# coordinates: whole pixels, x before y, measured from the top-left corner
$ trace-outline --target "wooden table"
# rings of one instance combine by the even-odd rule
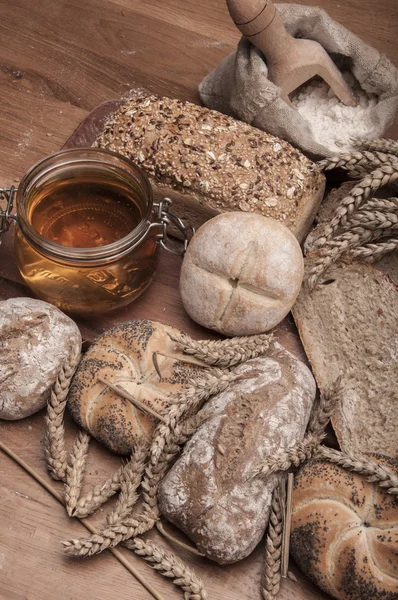
[[[60,148],[83,118],[100,102],[120,97],[133,87],[142,86],[151,91],[198,102],[197,84],[225,56],[234,49],[239,37],[228,15],[224,0],[28,0],[0,0],[0,186],[16,184],[25,171],[38,159]],[[0,600],[39,600],[150,599],[150,595],[112,555],[106,552],[87,561],[67,560],[62,553],[59,540],[86,535],[81,523],[67,517],[62,507],[12,460],[0,453]],[[341,4],[326,0],[306,0],[303,4],[317,4],[398,64],[397,28],[398,6],[394,0],[349,0]],[[136,303],[106,318],[79,321],[85,339],[91,339],[110,323],[146,316],[177,325],[182,309],[177,290],[179,259],[164,255],[155,283]],[[222,568],[195,557],[184,555],[197,568],[214,600],[241,600],[259,598],[259,581],[262,549],[258,548],[252,557],[236,565]],[[43,474],[45,470],[42,445],[43,412],[20,422],[0,422],[0,439]],[[13,263],[10,238],[0,250],[0,299],[28,294]],[[93,444],[89,455],[87,485],[99,482],[119,464],[119,460]],[[280,599],[312,600],[326,598],[300,575],[299,582],[283,581]],[[178,590],[148,569],[141,560],[125,551],[129,561],[168,599],[181,597]],[[387,135],[397,138],[398,125],[396,121]],[[75,427],[69,423],[68,436],[73,437]],[[166,288],[175,290],[164,302]],[[189,332],[193,327],[187,318],[186,328]],[[102,522],[101,512],[92,521]]]

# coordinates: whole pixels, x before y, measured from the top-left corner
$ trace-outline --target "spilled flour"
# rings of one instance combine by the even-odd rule
[[[377,105],[377,95],[365,93],[351,73],[345,72],[344,77],[356,95],[358,102],[357,107],[349,107],[340,102],[331,89],[323,80],[314,79],[300,89],[292,98],[292,103],[297,109],[300,114],[309,123],[314,140],[334,152],[346,151],[351,149],[350,138],[374,137],[373,130],[374,117],[371,110]],[[342,145],[336,145],[336,142],[342,142]]]

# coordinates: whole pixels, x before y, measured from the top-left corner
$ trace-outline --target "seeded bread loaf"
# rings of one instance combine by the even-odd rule
[[[143,404],[153,409],[159,414],[164,414],[168,406],[168,397],[182,388],[187,379],[195,373],[195,367],[177,359],[181,356],[167,332],[179,333],[177,329],[149,320],[138,320],[122,323],[105,331],[91,346],[83,358],[73,379],[68,398],[69,409],[75,421],[111,450],[119,454],[129,454],[138,438],[150,440],[156,421],[149,415],[141,411],[117,393],[108,388],[99,378],[121,387]],[[157,361],[162,377],[155,368],[153,354],[158,351]]]
[[[108,120],[95,145],[128,156],[147,173],[154,190],[155,199],[160,200],[166,196],[172,198],[175,212],[194,227],[198,227],[210,218],[222,212],[235,211],[253,212],[279,220],[291,230],[301,242],[309,229],[321,201],[324,189],[324,177],[312,162],[288,143],[223,114],[187,102],[150,95],[138,90]]]
[[[398,496],[390,495],[376,484],[369,482],[365,476],[348,472],[338,466],[322,462],[308,462],[296,476],[293,497],[291,539],[291,552],[295,561],[307,576],[323,590],[338,600],[398,600]],[[370,455],[370,459],[384,466],[394,473],[398,473],[398,463],[381,455]]]
[[[398,287],[379,270],[364,264],[354,263],[337,265],[328,271],[326,280],[311,292],[303,287],[293,308],[293,313],[304,348],[320,390],[325,391],[341,372],[344,378],[344,394],[331,419],[341,448],[347,452],[375,452],[398,458],[397,422],[398,418]]]

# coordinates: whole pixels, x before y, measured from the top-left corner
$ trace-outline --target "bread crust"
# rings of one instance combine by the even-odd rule
[[[398,596],[398,497],[389,495],[375,483],[370,483],[361,475],[350,473],[338,466],[323,462],[310,462],[302,468],[296,478],[293,500],[291,539],[291,550],[293,558],[306,575],[322,589],[339,600],[395,600]],[[370,455],[372,459],[398,473],[398,462],[379,455]]]
[[[174,328],[149,320],[138,320],[122,323],[106,331],[94,341],[82,360],[72,382],[68,398],[69,409],[75,421],[111,450],[119,454],[129,454],[138,438],[143,437],[150,441],[155,424],[155,419],[135,407],[130,402],[108,388],[97,379],[101,377],[113,384],[118,385],[160,414],[164,414],[168,406],[169,396],[182,389],[187,381],[196,371],[196,367],[177,360],[180,355],[167,333],[179,331]],[[160,379],[154,365],[153,352],[159,352],[157,360],[162,376]],[[169,355],[175,358],[165,358],[162,353]]]

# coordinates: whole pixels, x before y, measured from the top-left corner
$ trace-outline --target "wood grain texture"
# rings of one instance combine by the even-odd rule
[[[142,86],[152,92],[198,102],[197,85],[204,76],[235,48],[240,35],[229,16],[224,0],[87,0],[0,0],[0,186],[15,184],[34,162],[61,147],[92,108],[109,99],[122,97],[132,87]],[[108,552],[83,562],[63,558],[59,540],[85,534],[84,528],[65,513],[55,500],[6,456],[0,454],[0,596],[2,600],[52,600],[57,597],[67,600],[150,599],[148,593]],[[149,317],[183,327],[193,335],[200,336],[200,330],[184,315],[178,293],[179,258],[163,253],[155,283],[132,305],[100,319],[79,320],[84,338],[89,340],[111,324],[135,317]],[[343,5],[327,0],[308,0],[301,3],[318,5],[398,64],[397,30],[398,6],[395,0],[347,0]],[[203,578],[212,600],[241,600],[259,598],[262,548],[258,548],[251,557],[237,564],[222,568],[197,557],[185,556]],[[41,472],[45,473],[43,446],[44,416],[43,412],[20,422],[0,422],[0,434],[3,441]],[[11,231],[0,248],[0,299],[30,294],[22,282],[15,265]],[[90,450],[85,487],[101,481],[119,465],[120,460],[93,443]],[[295,570],[299,580],[297,584],[289,580],[283,581],[280,600],[319,600],[326,598]],[[148,577],[167,600],[182,597],[176,588],[149,569],[140,559],[125,551],[138,570]],[[68,423],[69,449],[76,428]],[[290,324],[284,324],[281,335],[292,336]],[[396,121],[389,134],[397,138],[398,125]],[[97,523],[104,520],[104,511],[92,518]]]

